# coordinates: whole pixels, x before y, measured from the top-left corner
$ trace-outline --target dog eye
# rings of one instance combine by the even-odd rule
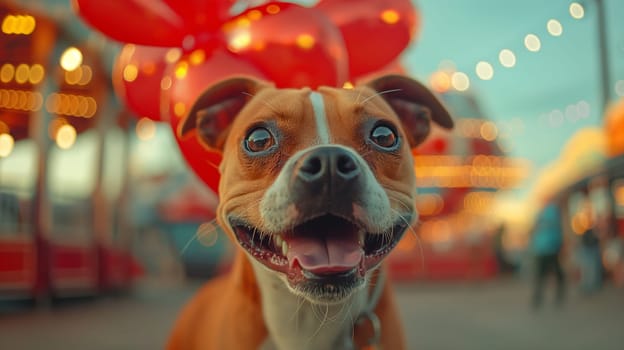
[[[384,149],[388,149],[392,148],[397,145],[398,138],[394,130],[389,127],[385,125],[379,125],[372,130],[370,135],[370,139],[376,144]]]
[[[250,152],[256,153],[264,151],[268,149],[276,143],[272,135],[267,129],[263,128],[256,128],[251,131],[248,135],[245,140],[245,148]]]

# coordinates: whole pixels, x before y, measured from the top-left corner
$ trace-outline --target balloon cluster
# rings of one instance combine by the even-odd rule
[[[320,0],[313,8],[292,3],[268,1],[235,15],[230,14],[237,0],[155,0],[151,1],[125,0],[74,0],[75,9],[82,18],[108,37],[126,44],[116,60],[113,79],[116,92],[137,115],[155,120],[167,120],[174,129],[202,91],[217,81],[234,74],[244,74],[271,81],[279,87],[295,87],[342,86],[372,73],[403,71],[396,59],[415,36],[419,17],[410,0]],[[220,153],[202,148],[194,138],[177,140],[184,157],[200,178],[215,190],[219,179],[216,166],[220,161]]]

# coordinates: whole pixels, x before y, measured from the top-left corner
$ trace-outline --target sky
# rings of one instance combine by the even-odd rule
[[[595,1],[585,1],[585,17],[579,20],[572,18],[569,12],[570,1],[563,0],[543,1],[535,0],[513,1],[481,0],[424,0],[417,2],[423,18],[419,37],[404,55],[403,61],[410,73],[425,80],[432,72],[450,63],[469,76],[471,83],[469,92],[475,95],[487,117],[504,126],[510,126],[513,140],[510,155],[532,160],[536,173],[557,158],[563,146],[581,128],[602,125],[603,109],[600,97],[600,78]],[[624,1],[605,0],[610,72],[610,90],[612,99],[616,99],[615,83],[624,79],[624,25],[621,20],[624,16]],[[494,69],[493,79],[486,81],[479,79],[474,71],[478,61],[489,61]],[[516,54],[516,65],[512,68],[504,68],[497,60],[501,49],[509,49]],[[524,46],[524,36],[535,33],[540,39],[542,48],[537,52],[529,52]],[[546,25],[551,18],[561,22],[563,32],[558,38],[549,34]],[[573,112],[574,108],[582,110],[582,117],[568,117],[566,110]]]

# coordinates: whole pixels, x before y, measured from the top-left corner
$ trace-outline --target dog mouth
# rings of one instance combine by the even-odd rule
[[[272,270],[286,274],[291,286],[306,281],[333,281],[339,283],[361,279],[367,271],[374,269],[397,244],[407,228],[407,223],[401,222],[384,232],[368,232],[360,223],[328,214],[302,222],[289,231],[269,234],[263,233],[253,226],[246,223],[231,220],[231,225],[234,229],[236,238],[244,249],[257,260]]]

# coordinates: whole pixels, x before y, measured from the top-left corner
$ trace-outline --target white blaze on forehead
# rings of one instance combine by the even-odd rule
[[[323,98],[321,94],[317,92],[311,92],[309,96],[310,98],[314,113],[317,129],[318,137],[321,144],[329,144],[330,139],[330,135],[328,125]]]

